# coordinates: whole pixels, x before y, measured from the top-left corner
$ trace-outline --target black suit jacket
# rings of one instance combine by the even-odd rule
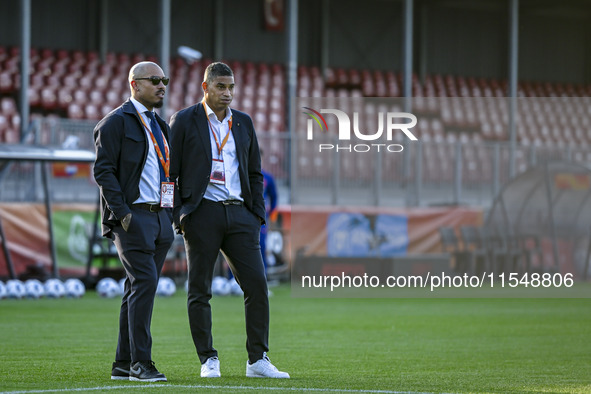
[[[129,99],[127,101],[104,117],[96,126],[94,130],[94,137],[96,153],[96,158],[94,166],[94,177],[100,189],[101,197],[102,225],[102,232],[104,236],[110,236],[111,230],[121,219],[131,212],[129,206],[140,197],[139,183],[142,171],[148,155],[148,143],[152,143],[147,137],[141,121],[133,103]],[[156,118],[167,140],[169,140],[170,127],[156,113]]]
[[[202,200],[208,186],[212,166],[211,135],[203,103],[199,103],[174,114],[171,118],[171,162],[170,171],[171,179],[176,180],[179,202],[175,201],[175,207],[173,211],[173,219],[175,228],[180,232],[180,225],[183,218],[195,210]],[[259,148],[252,120],[248,114],[232,109],[232,132],[235,142],[239,164],[239,175],[241,186],[241,196],[244,200],[244,205],[264,222],[265,218],[265,207],[263,195],[263,179]]]

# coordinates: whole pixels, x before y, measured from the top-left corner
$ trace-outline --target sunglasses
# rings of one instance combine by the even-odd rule
[[[164,77],[150,76],[152,77],[142,78],[135,78],[135,80],[150,80],[154,86],[156,86],[160,84],[161,81],[165,86],[168,85],[170,79],[168,77]]]

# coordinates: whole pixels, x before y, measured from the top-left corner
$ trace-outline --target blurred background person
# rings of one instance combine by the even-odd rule
[[[268,262],[266,244],[268,229],[268,223],[276,209],[278,196],[274,178],[272,174],[262,169],[263,179],[263,194],[265,202],[266,219],[266,223],[261,226],[260,239],[261,251],[264,265],[267,272]],[[262,161],[264,153],[262,148],[260,151]]]

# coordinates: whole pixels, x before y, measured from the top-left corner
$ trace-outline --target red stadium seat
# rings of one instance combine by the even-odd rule
[[[101,117],[101,111],[100,113],[98,106],[93,103],[89,103],[84,106],[84,112],[85,118],[93,120],[99,120]]]
[[[9,123],[11,124],[13,130],[14,130],[20,133],[21,122],[21,118],[19,114],[18,113],[14,113],[9,119]]]
[[[115,108],[108,104],[103,104],[100,108],[100,116],[101,118],[105,116],[109,113]]]
[[[131,63],[152,58],[143,54],[107,53],[104,63],[97,52],[38,49],[32,48],[31,53],[31,83],[28,94],[31,108],[44,113],[63,113],[64,109],[71,118],[97,117],[104,115],[107,108],[114,108],[130,96],[125,82]],[[508,136],[508,111],[502,100],[487,101],[488,97],[506,97],[508,82],[503,79],[490,79],[459,75],[426,75],[422,81],[413,73],[412,84],[414,100],[413,109],[427,114],[432,121],[428,121],[419,129],[425,139],[440,141],[456,139],[463,143],[485,140],[506,140]],[[402,88],[400,71],[390,70],[328,68],[325,73],[317,66],[298,66],[297,95],[301,97],[326,97],[333,100],[334,105],[347,109],[348,97],[401,97]],[[284,65],[279,63],[257,63],[246,61],[230,61],[237,83],[234,104],[237,108],[250,113],[261,131],[285,132],[285,94],[287,83],[287,75]],[[520,113],[517,120],[518,140],[521,144],[564,143],[589,146],[591,139],[586,131],[591,127],[591,118],[586,104],[581,101],[552,101],[536,105],[531,100],[520,106]],[[202,98],[201,83],[203,68],[209,58],[188,65],[182,58],[175,56],[170,61],[169,110],[176,110],[196,103]],[[520,81],[518,91],[519,97],[591,97],[591,85],[585,84]],[[14,97],[20,84],[18,48],[0,47],[0,95]],[[471,97],[469,101],[459,100],[440,101],[434,97]],[[349,173],[356,176],[359,171],[357,162],[347,164]],[[466,157],[466,167],[474,166],[474,158]],[[444,133],[444,129],[456,129],[454,134]],[[7,109],[13,114],[17,113],[13,98],[13,109]],[[12,115],[6,116],[3,108],[1,114],[12,120]],[[425,159],[425,166],[433,164]]]
[[[0,135],[3,135],[6,130],[10,127],[9,121],[7,117],[1,113],[0,114]]]
[[[267,131],[268,124],[267,121],[267,116],[265,112],[260,110],[255,112],[253,119],[255,127],[256,130],[265,131]]]
[[[59,89],[57,92],[57,106],[62,109],[67,109],[68,107],[72,102],[73,101],[72,90],[67,88],[63,88],[65,89]]]
[[[0,93],[11,93],[16,90],[16,86],[13,82],[14,78],[14,74],[10,72],[6,71],[2,71],[1,73],[0,71]]]
[[[18,113],[15,100],[11,97],[3,97],[0,101],[0,113],[8,117],[10,117]]]
[[[67,114],[69,119],[84,119],[85,117],[84,111],[83,111],[81,106],[76,102],[72,102],[68,107]]]
[[[40,91],[35,87],[30,86],[28,90],[28,95],[29,105],[32,107],[37,107],[41,105],[41,98]]]
[[[58,100],[56,90],[54,87],[49,86],[42,89],[41,92],[41,106],[47,110],[53,110],[57,108]]]
[[[4,133],[4,142],[8,144],[15,144],[20,142],[20,133],[18,129],[12,128],[8,128]]]
[[[334,70],[332,68],[328,67],[327,67],[324,72],[324,82],[326,86],[333,86],[336,84],[337,80],[336,74]]]

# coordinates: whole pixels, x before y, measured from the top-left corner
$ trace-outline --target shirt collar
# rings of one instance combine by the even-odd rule
[[[134,98],[130,96],[130,100],[133,104],[138,112],[141,114],[146,113],[144,112],[149,111],[144,105]]]
[[[214,112],[207,104],[204,99],[203,103],[206,113],[207,113],[210,120],[213,119],[218,120],[217,117]],[[226,122],[231,118],[232,114],[230,107],[229,106],[226,110],[226,115],[224,119],[220,123]]]

